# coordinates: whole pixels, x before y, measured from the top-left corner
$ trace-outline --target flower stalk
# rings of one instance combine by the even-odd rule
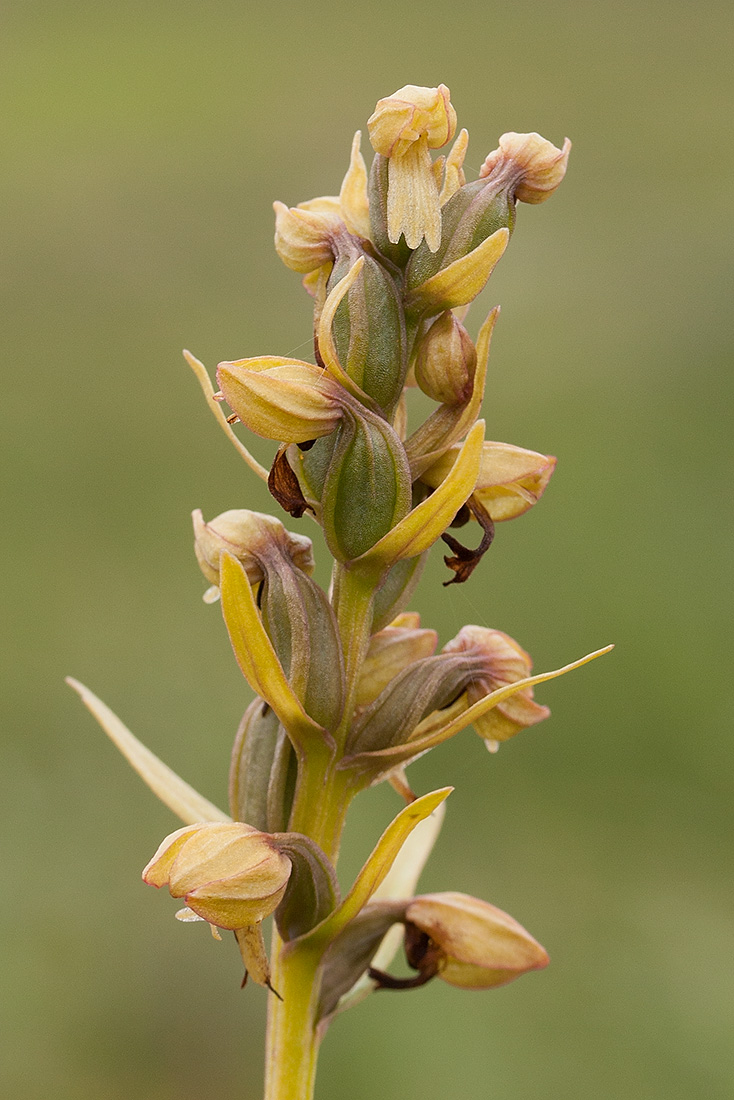
[[[417,879],[437,836],[448,789],[414,793],[405,770],[412,761],[472,725],[490,750],[549,717],[549,709],[534,699],[534,688],[607,652],[609,646],[553,671],[532,675],[532,659],[519,643],[499,629],[468,625],[438,650],[438,634],[406,610],[429,550],[441,540],[450,548],[448,583],[470,583],[495,538],[495,524],[519,517],[537,504],[549,485],[556,459],[522,447],[486,439],[482,410],[490,339],[499,311],[494,308],[472,341],[465,310],[486,284],[516,229],[516,202],[540,204],[557,189],[566,171],[570,142],[559,149],[536,134],[504,134],[473,182],[463,172],[469,134],[461,130],[446,158],[431,155],[455,136],[457,119],[448,88],[407,85],[378,103],[366,126],[375,156],[368,172],[356,133],[340,194],[309,200],[291,209],[276,202],[275,250],[313,298],[314,363],[271,354],[219,363],[216,391],[203,364],[186,352],[209,407],[249,468],[267,483],[282,517],[236,508],[206,522],[200,509],[193,512],[195,556],[208,585],[203,599],[220,606],[236,663],[254,695],[235,737],[230,768],[230,815],[219,809],[160,761],[84,685],[69,681],[147,785],[185,823],[162,841],[142,877],[186,903],[178,918],[234,932],[248,977],[268,990],[265,1100],[312,1100],[318,1050],[333,1017],[377,990],[411,990],[438,978],[462,988],[491,989],[548,964],[546,951],[516,920],[492,904],[454,892],[415,896]],[[405,802],[342,899],[336,871],[344,823],[356,793],[387,780]],[[312,540],[283,524],[307,516],[321,526],[333,563],[329,591],[314,582]],[[271,472],[254,460],[239,434],[244,428],[274,443]],[[417,385],[435,406],[426,420],[407,432],[411,392]],[[397,979],[388,968],[401,940],[414,977]],[[265,948],[263,921],[273,919],[270,949]],[[478,524],[467,536],[455,533],[472,519]]]

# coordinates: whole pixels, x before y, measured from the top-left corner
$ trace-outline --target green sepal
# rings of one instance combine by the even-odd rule
[[[296,777],[296,756],[291,742],[273,710],[261,699],[257,697],[248,707],[239,726],[232,751],[229,781],[229,795],[230,811],[234,820],[245,822],[264,832],[273,832],[286,829],[292,804]]]
[[[322,849],[310,838],[301,834],[285,832],[271,836],[272,844],[291,859],[292,868],[285,894],[274,914],[279,933],[285,941],[289,941],[307,933],[331,914],[339,903],[339,890],[334,868]]]
[[[413,252],[406,270],[406,289],[410,292],[456,260],[471,252],[499,229],[506,228],[512,233],[515,223],[515,203],[507,191],[497,191],[496,186],[481,178],[461,187],[442,208],[442,234],[440,248],[432,254],[425,241]]]
[[[322,523],[329,548],[336,560],[345,561],[358,557],[373,546],[406,516],[410,506],[411,484],[409,469],[403,446],[396,433],[385,420],[366,411],[362,414],[355,413],[345,417],[337,432],[337,441],[325,481],[322,500]]]
[[[414,662],[399,672],[354,724],[346,744],[346,755],[369,753],[403,744],[422,720],[434,711],[443,709],[453,701],[482,670],[481,662],[474,655],[445,653],[424,658]]]
[[[428,552],[399,561],[388,570],[375,594],[372,629],[373,634],[386,626],[406,608],[417,585],[427,560]]]

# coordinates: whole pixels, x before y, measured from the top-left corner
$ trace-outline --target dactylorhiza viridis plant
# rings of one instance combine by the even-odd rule
[[[489,903],[455,892],[415,895],[417,880],[437,835],[448,787],[416,797],[405,774],[409,763],[471,725],[491,750],[550,714],[533,696],[533,686],[585,664],[605,648],[552,672],[531,676],[531,659],[518,643],[500,630],[468,625],[437,653],[438,635],[405,610],[433,543],[448,544],[449,584],[466,582],[491,543],[496,523],[517,518],[539,501],[554,470],[555,458],[486,438],[480,416],[495,307],[473,341],[463,324],[468,306],[484,287],[514,232],[517,201],[534,204],[547,200],[564,178],[571,143],[559,149],[537,134],[505,133],[470,183],[463,172],[468,133],[460,130],[447,156],[433,159],[430,152],[454,139],[457,118],[446,87],[407,86],[379,102],[367,125],[374,156],[368,173],[357,132],[339,195],[316,198],[290,209],[276,202],[275,249],[314,300],[314,363],[276,355],[219,363],[216,392],[202,364],[185,352],[219,424],[286,514],[320,524],[334,563],[328,593],[312,579],[312,541],[272,516],[235,508],[209,521],[194,511],[195,555],[210,586],[203,598],[219,602],[237,663],[256,696],[243,715],[230,759],[229,815],[206,800],[144,747],[86,687],[70,683],[147,784],[185,824],[165,838],[143,872],[144,882],[168,889],[184,906],[175,916],[233,932],[250,978],[268,990],[265,1100],[310,1100],[318,1048],[332,1018],[376,990],[414,988],[436,977],[464,989],[490,989],[547,964],[546,951],[517,921]],[[345,816],[356,793],[387,780],[406,802],[343,897],[335,873]],[[269,472],[255,460],[232,428],[237,423],[278,445]],[[417,386],[436,406],[421,425],[408,430],[410,390]],[[413,978],[393,977],[387,969],[402,940]],[[469,524],[468,547],[448,531]],[[269,953],[261,926],[274,916]]]

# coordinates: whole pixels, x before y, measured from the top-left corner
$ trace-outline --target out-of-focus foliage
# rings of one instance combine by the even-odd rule
[[[485,412],[490,436],[560,457],[545,499],[519,522],[502,526],[491,550],[467,585],[447,588],[437,554],[412,601],[445,642],[467,619],[511,633],[545,669],[611,640],[616,653],[572,679],[537,690],[554,717],[489,759],[478,739],[463,736],[416,765],[410,777],[421,790],[455,783],[446,827],[421,890],[470,890],[523,917],[552,955],[544,974],[476,1001],[438,982],[408,998],[381,993],[337,1023],[323,1053],[319,1100],[493,1095],[508,1100],[728,1100],[732,1093],[732,893],[730,877],[732,779],[730,666],[731,272],[731,9],[725,4],[563,2],[459,5],[376,3],[361,9],[318,0],[308,7],[227,1],[96,4],[29,0],[5,6],[0,76],[6,105],[0,118],[5,385],[2,466],[5,494],[2,764],[4,1093],[25,1098],[189,1100],[210,1092],[215,1064],[218,1096],[258,1099],[264,1005],[260,989],[239,990],[233,976],[234,943],[214,944],[203,926],[180,926],[138,878],[153,845],[176,824],[138,782],[61,680],[67,672],[87,681],[150,746],[211,799],[224,805],[229,746],[248,697],[192,553],[189,512],[272,506],[212,420],[179,351],[187,345],[208,364],[272,351],[310,359],[309,302],[272,250],[272,199],[292,203],[339,188],[355,122],[400,84],[445,82],[472,138],[466,165],[475,173],[504,130],[533,131],[575,144],[565,185],[543,211],[521,207],[517,235],[481,302],[504,306],[493,342]],[[399,805],[388,789],[361,795],[347,842],[345,881]],[[476,336],[480,307],[466,322]]]

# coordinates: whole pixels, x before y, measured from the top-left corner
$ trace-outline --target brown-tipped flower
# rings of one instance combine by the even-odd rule
[[[549,961],[546,951],[521,925],[505,912],[486,902],[458,892],[446,892],[416,897],[409,903],[405,912],[406,936],[406,954],[411,965],[430,976],[431,972],[452,985],[467,989],[487,989],[506,984],[530,970],[545,968]]]
[[[499,138],[499,147],[488,155],[479,173],[480,178],[506,182],[517,200],[532,204],[542,203],[557,189],[564,177],[572,144],[567,137],[561,150],[535,132],[527,134],[509,132]]]
[[[444,84],[434,88],[406,85],[392,95],[379,101],[368,123],[369,137],[375,152],[389,159],[387,210],[387,224],[389,240],[396,244],[403,233],[408,248],[416,248],[425,237],[430,250],[435,252],[440,245],[441,229],[439,191],[429,151],[443,145],[453,137],[456,125],[456,113],[450,102],[450,93]]]
[[[501,442],[484,441],[479,475],[473,495],[489,514],[495,523],[515,518],[525,513],[539,500],[546,488],[556,465],[556,458]],[[421,475],[421,480],[433,488],[440,485],[453,467],[460,448],[453,445],[427,470]]]
[[[467,702],[471,706],[493,691],[528,677],[532,674],[532,660],[514,639],[501,631],[470,625],[462,628],[457,636],[444,647],[444,653],[466,652],[483,659],[484,669],[467,688]],[[522,729],[533,725],[550,716],[549,708],[536,703],[532,686],[527,686],[474,720],[475,731],[485,740],[489,751],[496,751],[499,743],[508,740]]]
[[[465,328],[451,311],[447,310],[434,321],[418,345],[415,362],[415,378],[423,392],[440,404],[453,405],[466,401],[471,394],[477,361],[476,349]]]
[[[344,390],[324,370],[302,361],[272,356],[220,363],[217,369],[217,379],[223,396],[239,420],[255,433],[266,438],[288,443],[301,443],[329,434],[337,427],[342,417]]]
[[[143,881],[157,887],[167,886],[173,898],[183,898],[187,906],[202,919],[220,928],[235,930],[254,926],[274,912],[284,895],[292,867],[290,859],[275,847],[270,836],[239,822],[208,822],[182,828],[168,835],[142,873]]]
[[[272,516],[243,509],[228,510],[208,522],[204,521],[201,510],[197,509],[192,514],[195,538],[194,546],[197,559],[204,575],[212,584],[219,585],[220,561],[222,551],[231,554],[242,564],[251,584],[256,584],[265,577],[264,560],[274,553],[286,556],[299,569],[309,574],[313,572],[314,564],[312,542],[306,536],[288,532],[281,522]]]
[[[277,253],[286,266],[297,272],[309,273],[334,260],[334,235],[345,231],[339,198],[328,196],[307,201],[291,209],[277,200],[273,205],[276,217],[275,246]]]

